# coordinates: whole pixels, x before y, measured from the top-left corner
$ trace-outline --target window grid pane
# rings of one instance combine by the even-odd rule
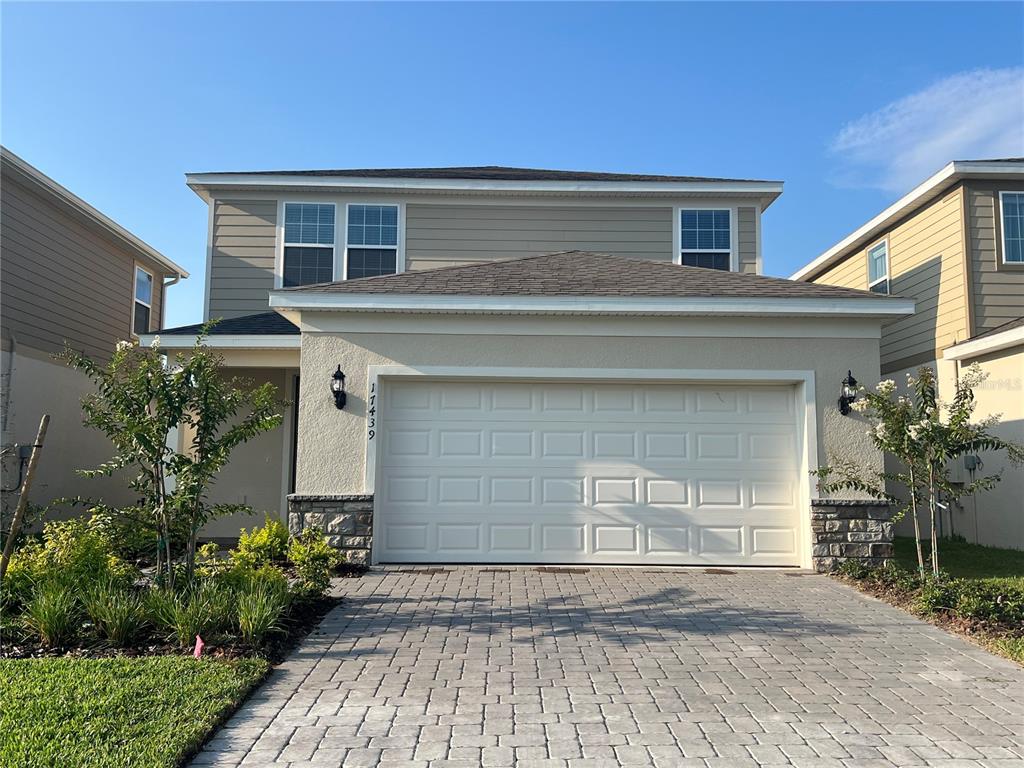
[[[681,263],[685,266],[689,266],[714,269],[725,271],[729,271],[730,267],[730,255],[728,252],[722,253],[706,252],[708,253],[683,253]]]
[[[150,332],[150,321],[151,311],[149,307],[139,302],[134,302],[133,332],[137,334],[143,334]]]
[[[348,224],[347,241],[348,245],[365,246],[397,246],[398,206],[370,205],[349,205],[348,210]]]
[[[334,206],[329,204],[285,203],[285,244],[296,244],[333,245],[335,240],[334,225]]]
[[[391,274],[395,274],[397,270],[397,253],[396,249],[349,248],[347,252],[348,260],[346,275],[348,279],[354,279]]]
[[[136,268],[135,283],[135,299],[146,304],[152,304],[152,294],[153,280],[152,276],[140,268]]]
[[[303,247],[288,246],[284,250],[284,263],[283,286],[290,287],[329,282],[333,280],[333,248]]]
[[[1024,263],[1024,193],[1005,193],[1001,195],[1002,207],[1002,215],[1004,251],[1003,260],[1007,263]]]
[[[731,230],[730,221],[731,211],[727,209],[699,209],[685,210],[681,210],[681,247],[683,251],[716,251],[729,250],[731,246]]]
[[[888,272],[887,259],[887,243],[880,243],[868,252],[869,285],[887,276]]]

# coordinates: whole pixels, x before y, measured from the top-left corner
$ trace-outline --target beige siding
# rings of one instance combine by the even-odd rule
[[[753,207],[739,207],[737,213],[738,259],[739,271],[743,273],[757,274],[757,229],[756,218],[759,212]]]
[[[1002,235],[998,196],[999,191],[1024,191],[1024,185],[1006,183],[973,181],[968,183],[966,191],[971,293],[975,336],[1024,315],[1024,266],[1002,264]]]
[[[672,209],[668,207],[575,207],[409,204],[406,210],[406,263],[409,270],[501,259],[575,249],[668,261],[672,259]]]
[[[213,241],[211,255],[209,298],[209,317],[228,318],[269,311],[268,293],[274,286],[277,202],[273,200],[243,200],[215,199],[214,206]]]
[[[0,284],[0,322],[5,337],[13,337],[18,344],[50,353],[61,351],[65,341],[98,359],[107,359],[117,341],[130,337],[131,327],[135,255],[109,238],[68,207],[5,173],[0,190],[0,240],[2,244],[2,278]],[[163,272],[142,260],[138,262],[154,274],[154,304],[151,316],[152,330],[159,329]]]
[[[814,279],[814,282],[864,289],[868,287],[867,250],[884,238],[888,238],[891,286],[892,294],[914,298],[916,302],[915,314],[884,325],[882,343],[882,373],[936,359],[946,347],[969,337],[964,269],[965,258],[962,211],[963,189],[958,188],[924,207]]]

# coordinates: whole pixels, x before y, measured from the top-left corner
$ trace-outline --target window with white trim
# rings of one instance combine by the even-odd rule
[[[1003,262],[1009,264],[1024,264],[1024,192],[1000,192],[1001,215],[1003,235]]]
[[[327,203],[284,203],[284,232],[282,278],[282,287],[289,287],[329,282],[334,280],[335,226],[335,205]]]
[[[731,209],[681,209],[680,214],[680,226],[681,264],[727,271],[731,270]]]
[[[399,214],[398,205],[349,204],[347,210],[346,255],[346,279],[354,279],[397,273]]]
[[[876,293],[885,294],[890,293],[887,241],[882,241],[869,249],[867,254],[869,290]]]
[[[153,287],[154,279],[153,275],[141,267],[136,265],[135,270],[134,283],[132,331],[135,335],[149,333],[151,329],[151,320],[153,296]]]

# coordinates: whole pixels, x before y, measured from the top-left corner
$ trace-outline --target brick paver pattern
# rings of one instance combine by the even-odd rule
[[[234,766],[391,766],[405,768],[597,768],[607,766],[730,767],[787,765],[844,768],[882,766],[1024,766],[1024,669],[824,576],[767,570],[651,570],[616,568],[555,573],[524,567],[443,569],[389,568],[337,584],[345,600],[208,743],[192,764]]]

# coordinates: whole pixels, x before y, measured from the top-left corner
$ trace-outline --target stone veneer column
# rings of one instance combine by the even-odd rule
[[[892,559],[894,526],[890,504],[884,501],[868,500],[814,500],[811,504],[812,552],[812,565],[817,572],[829,572],[848,560],[862,561],[865,565],[882,566]]]
[[[372,540],[373,494],[312,495],[292,494],[288,496],[288,524],[290,533],[297,534],[311,526],[325,532],[330,544],[343,552],[348,562],[369,564]]]

